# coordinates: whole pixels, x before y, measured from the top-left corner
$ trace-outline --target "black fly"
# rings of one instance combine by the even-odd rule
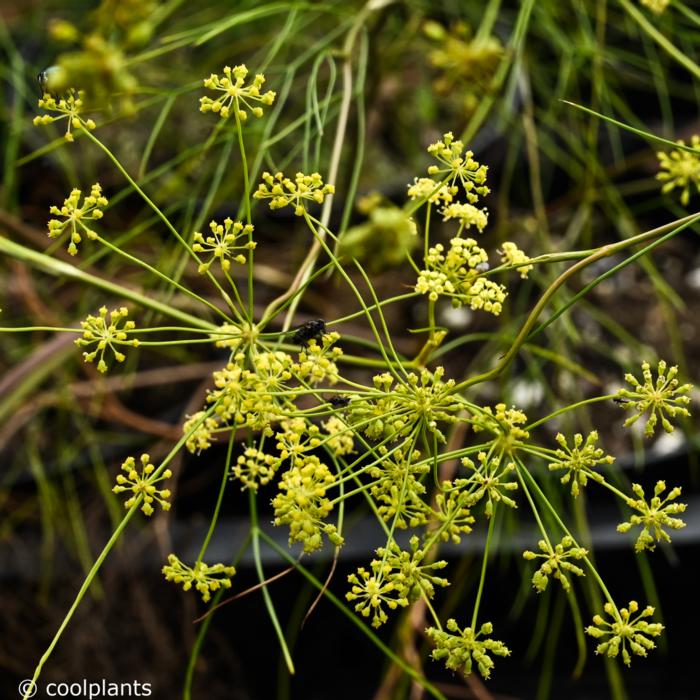
[[[326,322],[322,319],[317,319],[315,320],[311,320],[296,328],[292,338],[292,341],[304,348],[308,345],[309,341],[311,340],[320,338],[326,331]]]
[[[338,409],[346,407],[350,401],[350,397],[337,394],[326,399],[333,407]]]
[[[621,397],[616,397],[612,399],[615,403],[619,405],[623,405],[629,403],[629,399],[619,398]]]

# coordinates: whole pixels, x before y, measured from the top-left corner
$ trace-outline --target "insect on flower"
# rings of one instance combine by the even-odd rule
[[[321,337],[326,332],[326,323],[322,318],[308,321],[295,329],[292,339],[293,342],[305,348],[310,340],[317,339]]]
[[[54,90],[52,89],[63,72],[63,69],[56,65],[52,65],[41,71],[37,76],[37,81],[39,85],[42,98],[44,94],[54,94]]]
[[[341,395],[333,395],[326,400],[335,408],[343,408],[347,406],[350,402],[350,397]]]

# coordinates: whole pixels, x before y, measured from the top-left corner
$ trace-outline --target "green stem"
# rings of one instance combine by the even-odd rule
[[[644,15],[643,13],[628,0],[618,0],[628,14],[634,19],[642,30],[658,44],[665,51],[673,58],[682,65],[696,78],[700,78],[700,66],[682,52],[660,32],[656,28]]]
[[[410,676],[437,700],[446,700],[445,696],[401,657],[396,654],[386,645],[365,625],[321,582],[263,531],[259,531],[260,537],[265,540],[270,547],[293,566],[314,586],[319,590],[323,591],[323,595],[361,631],[379,649],[394,663]]]
[[[249,492],[249,502],[251,522],[252,544],[255,565],[259,580],[261,584],[265,582],[266,578],[262,567],[262,563],[260,553],[260,537],[266,538],[264,533],[259,529],[258,522],[257,506],[255,493],[251,490]],[[289,649],[269,592],[267,586],[263,586],[261,590],[266,608],[279,642],[286,665],[290,674],[294,675],[295,671],[294,664],[290,654]]]
[[[69,623],[108,554],[114,546],[129,522],[140,505],[140,499],[130,509],[119,524],[93,565],[86,577],[74,601],[49,646],[39,661],[31,680],[34,685],[37,681],[45,664],[50,657],[59,640]],[[31,685],[24,695],[22,700],[27,700],[33,695]]]
[[[116,296],[130,300],[140,305],[199,328],[210,330],[217,328],[214,324],[151,298],[140,293],[86,272],[69,264],[32,250],[11,241],[4,237],[0,236],[0,252],[5,253],[53,275],[86,283],[109,292]]]
[[[209,528],[196,561],[195,567],[201,562],[206,552],[218,520],[224,494],[229,478],[231,459],[236,431],[231,429],[224,471],[217,499]]]
[[[242,166],[244,185],[244,203],[246,220],[247,224],[252,225],[252,219],[250,199],[250,185],[249,172],[246,154],[240,117],[237,109],[234,110],[235,115],[237,135]],[[252,249],[248,251],[247,261],[248,265],[248,316],[252,324],[253,316],[253,283],[254,279],[253,274],[253,252]],[[252,229],[249,234],[249,242],[252,243],[253,239]]]
[[[485,546],[479,584],[471,622],[471,627],[474,632],[476,631],[477,618],[485,582],[487,565],[490,546],[492,538],[497,508],[495,505],[489,521],[489,526]]]
[[[537,319],[558,289],[571,277],[589,265],[628,247],[653,239],[670,230],[671,234],[677,233],[676,228],[685,228],[700,219],[700,213],[692,215],[621,241],[603,246],[587,257],[572,266],[561,274],[545,291],[536,304],[513,342],[506,353],[493,369],[465,380],[454,387],[453,391],[458,392],[470,386],[490,380],[501,374],[519,352],[520,348],[528,339]]]
[[[126,170],[110,149],[97,138],[87,129],[83,127],[83,133],[105,153],[115,166],[134,189],[161,220],[175,237],[184,247],[189,255],[195,262],[199,263],[199,259],[189,245],[158,206],[152,201]],[[217,289],[230,306],[230,299],[228,295],[213,275],[207,270],[207,276]]]
[[[103,245],[117,254],[125,258],[131,262],[144,268],[168,284],[173,286],[186,295],[205,305],[216,313],[220,315],[226,320],[230,322],[230,318],[211,302],[187,288],[144,261],[130,254],[98,235],[95,240],[99,241]]]

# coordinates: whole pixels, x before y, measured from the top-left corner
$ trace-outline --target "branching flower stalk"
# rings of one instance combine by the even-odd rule
[[[491,622],[479,622],[494,534],[508,508],[531,512],[541,537],[522,556],[534,564],[533,588],[542,593],[555,578],[573,598],[575,580],[584,575],[605,596],[604,608],[585,632],[599,640],[597,652],[629,663],[633,653],[644,657],[663,627],[650,621],[653,608],[617,607],[588,551],[575,539],[540,483],[547,478],[573,499],[585,488],[603,487],[632,511],[621,532],[641,527],[635,549],[652,549],[682,526],[681,489],[658,481],[651,497],[636,483],[629,492],[607,481],[612,462],[596,432],[560,434],[549,445],[536,430],[569,411],[615,398],[622,411],[633,411],[625,427],[647,415],[647,436],[658,423],[670,433],[674,420],[689,416],[691,386],[680,382],[677,369],[660,361],[655,379],[647,362],[642,365],[642,381],[628,373],[629,388],[612,395],[587,398],[530,422],[523,411],[498,397],[492,406],[480,405],[472,388],[495,378],[513,361],[525,343],[552,321],[536,325],[555,293],[576,274],[605,257],[645,245],[614,268],[618,270],[700,219],[696,214],[651,231],[594,249],[532,256],[507,240],[495,253],[500,264],[492,265],[485,240],[489,213],[479,200],[488,195],[487,168],[449,131],[427,150],[437,160],[408,186],[407,217],[425,205],[423,260],[408,259],[415,275],[413,291],[382,300],[361,262],[341,262],[331,246],[337,237],[329,221],[353,92],[353,50],[367,17],[386,3],[371,0],[352,22],[344,45],[342,95],[328,174],[265,172],[253,192],[245,127],[247,114],[262,118],[276,95],[262,91],[264,75],[249,80],[246,66],[229,67],[205,80],[205,87],[215,92],[200,99],[202,111],[217,113],[222,124],[231,117],[229,146],[237,137],[243,185],[241,221],[227,218],[210,221],[209,233],[193,229],[190,244],[79,115],[69,115],[69,126],[99,147],[188,254],[189,262],[220,295],[225,309],[189,289],[178,273],[172,276],[114,244],[84,221],[100,219],[106,201],[97,184],[82,204],[77,187],[49,226],[51,236],[69,235],[69,253],[76,254],[82,233],[199,303],[218,325],[0,239],[0,249],[59,275],[68,268],[72,279],[91,284],[132,303],[86,317],[78,344],[88,346],[84,358],[106,371],[110,357],[123,362],[125,348],[205,344],[225,354],[200,409],[184,420],[182,437],[157,469],[147,454],[124,460],[114,491],[125,495],[127,512],[87,577],[58,632],[34,673],[35,681],[101,565],[138,507],[147,515],[170,508],[167,465],[182,448],[198,456],[226,436],[228,444],[213,514],[196,561],[185,562],[172,552],[163,567],[164,577],[208,602],[232,585],[233,564],[205,562],[231,479],[248,492],[251,529],[250,544],[264,602],[290,674],[294,666],[262,564],[260,540],[269,543],[391,658],[395,657],[367,627],[385,625],[397,611],[421,602],[433,620],[426,634],[433,644],[432,658],[468,675],[475,669],[488,679],[498,658],[511,654],[505,643],[492,638]],[[504,278],[526,278],[537,265],[574,262],[545,289],[504,354],[491,368],[456,381],[433,359],[447,350],[447,331],[437,326],[444,301],[497,317],[510,302]],[[253,224],[252,199],[276,208],[289,207],[308,228],[309,250],[288,288],[255,319],[254,255],[260,223]],[[301,565],[303,555],[325,548],[338,557],[345,540],[344,509],[361,498],[385,535],[368,564],[349,576],[344,604]],[[489,523],[470,625],[461,628],[456,619],[441,622],[435,600],[449,583],[448,561],[439,558],[440,543],[460,540]],[[315,277],[321,256],[323,268],[336,271],[360,309],[333,321],[315,320],[290,333],[296,310]],[[386,311],[390,305],[423,299],[428,337],[412,360],[399,353]],[[258,496],[272,502],[275,526],[287,528],[289,545],[298,555],[280,549],[260,526]],[[371,337],[356,355],[351,354],[353,339],[342,337],[346,321],[364,320]],[[139,308],[146,307],[177,319],[183,325],[139,327]],[[448,242],[431,241],[431,217],[440,217],[451,236]],[[436,698],[441,694],[415,671],[407,670]],[[40,328],[16,327],[1,331],[28,332]],[[237,268],[248,295],[239,291]],[[74,327],[49,330],[76,333]],[[320,220],[312,212],[322,204]],[[449,461],[455,469],[444,477]]]

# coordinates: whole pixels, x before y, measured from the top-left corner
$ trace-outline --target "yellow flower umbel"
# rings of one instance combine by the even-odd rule
[[[681,487],[674,487],[663,500],[662,495],[666,490],[666,483],[660,479],[655,485],[653,498],[647,504],[643,487],[638,484],[633,484],[632,489],[638,499],[628,498],[627,505],[639,513],[630,517],[629,521],[617,525],[618,532],[625,533],[634,527],[642,524],[643,528],[635,544],[635,551],[639,553],[647,549],[651,551],[655,550],[655,543],[660,541],[671,542],[671,537],[664,529],[664,527],[675,530],[684,528],[686,524],[682,519],[674,517],[686,510],[686,503],[673,503],[681,494]]]
[[[424,200],[428,201],[432,204],[450,204],[453,200],[458,191],[456,186],[441,185],[431,178],[424,177],[422,178],[414,178],[413,184],[408,184],[408,197],[412,200]]]
[[[97,183],[92,186],[90,194],[84,197],[82,205],[80,205],[81,189],[73,189],[60,208],[54,205],[50,206],[50,213],[63,219],[51,219],[48,223],[48,236],[53,239],[60,237],[69,230],[69,244],[67,250],[70,255],[76,255],[78,251],[78,245],[82,239],[81,232],[93,239],[97,237],[97,233],[87,226],[85,222],[102,219],[103,213],[101,208],[107,206],[108,201],[102,194],[101,186]]]
[[[242,122],[246,120],[248,111],[258,118],[263,115],[263,107],[252,105],[256,102],[266,106],[272,105],[276,96],[275,91],[268,91],[262,94],[260,90],[265,81],[264,75],[258,73],[250,84],[245,85],[245,80],[249,72],[245,65],[238,65],[232,68],[228,66],[223,67],[224,78],[214,73],[204,80],[204,86],[209,89],[223,93],[214,100],[206,96],[200,98],[200,112],[216,112],[223,119],[229,118],[232,110]]]
[[[205,418],[205,411],[200,411],[187,418],[183,426],[183,432],[185,435],[190,434],[185,443],[188,450],[192,453],[200,453],[210,447],[215,438],[213,434],[218,427],[218,423],[216,419],[210,416]]]
[[[247,262],[247,256],[237,251],[249,251],[255,249],[256,245],[253,241],[247,241],[241,245],[237,243],[242,236],[247,238],[252,234],[253,226],[234,221],[227,217],[222,225],[213,220],[210,224],[211,235],[206,236],[200,232],[194,232],[192,250],[198,254],[211,254],[209,261],[200,263],[198,270],[202,274],[208,271],[213,261],[218,260],[224,272],[229,271],[232,260],[242,265]]]
[[[319,204],[323,203],[326,196],[335,193],[335,187],[330,184],[324,184],[321,175],[317,172],[307,175],[300,172],[296,173],[294,181],[284,176],[283,172],[277,172],[274,176],[268,172],[264,172],[262,176],[263,181],[253,195],[254,199],[270,199],[270,209],[278,209],[289,205],[293,206],[296,216],[303,216],[305,212],[305,201],[310,201]]]
[[[528,277],[528,273],[533,269],[533,265],[529,264],[530,258],[512,242],[504,242],[501,247],[500,254],[502,263],[512,266],[517,266],[516,270],[520,275],[524,279]]]
[[[381,561],[373,560],[370,565],[372,569],[372,573],[363,567],[359,567],[356,573],[351,574],[347,577],[352,589],[346,593],[346,599],[351,602],[357,601],[354,606],[354,610],[366,618],[372,615],[372,626],[377,628],[387,621],[388,617],[384,607],[394,611],[399,606],[406,607],[409,602],[404,591],[397,587],[395,580],[387,579],[384,575],[384,568]]]
[[[488,167],[480,164],[473,158],[473,151],[465,150],[462,140],[455,140],[451,131],[444,135],[442,140],[430,145],[427,150],[432,155],[439,161],[441,165],[433,165],[428,168],[428,175],[433,176],[438,176],[442,179],[446,179],[450,186],[454,186],[457,180],[461,183],[466,193],[467,198],[470,204],[475,204],[481,196],[487,195],[490,190],[485,185]]]
[[[487,638],[493,632],[493,625],[489,622],[482,624],[477,632],[469,626],[461,630],[454,619],[449,619],[446,625],[447,631],[430,628],[426,629],[426,634],[436,646],[431,655],[434,660],[444,659],[447,668],[454,671],[461,669],[465,676],[471,675],[473,663],[476,663],[478,670],[486,680],[490,677],[494,663],[489,654],[493,654],[502,657],[508,656],[510,652],[502,642]]]
[[[662,152],[657,153],[661,171],[655,176],[658,180],[665,183],[662,188],[662,193],[667,193],[676,188],[682,189],[680,199],[683,206],[687,206],[690,196],[690,188],[694,185],[696,191],[700,191],[700,136],[694,134],[691,139],[691,146],[699,151],[695,153],[680,149],[673,150],[668,153]],[[683,139],[676,142],[681,146],[685,146]]]
[[[576,546],[573,537],[566,535],[561,542],[553,547],[547,540],[538,541],[539,554],[532,551],[527,550],[522,554],[526,560],[543,559],[543,563],[533,576],[532,581],[533,587],[540,593],[545,591],[548,585],[550,576],[558,579],[567,593],[571,590],[571,585],[565,573],[567,571],[578,576],[584,576],[584,570],[566,559],[582,560],[589,553],[583,548]]]
[[[237,458],[237,462],[232,468],[231,478],[240,480],[243,485],[240,490],[249,489],[252,491],[257,492],[259,486],[269,483],[281,463],[280,459],[264,453],[256,448],[249,447],[245,449],[244,453]]]
[[[457,308],[467,304],[474,310],[483,310],[496,315],[500,315],[507,292],[505,288],[482,275],[482,268],[488,269],[488,256],[485,250],[478,246],[474,239],[455,237],[450,242],[450,249],[446,252],[442,243],[430,248],[425,258],[426,268],[420,272],[415,288],[416,293],[427,294],[431,301],[437,301],[440,296],[449,297],[453,306]]]
[[[104,358],[107,349],[111,350],[117,362],[123,362],[126,356],[115,347],[119,345],[138,347],[139,343],[138,339],[129,340],[128,335],[135,327],[134,321],[126,321],[120,329],[119,324],[129,315],[126,306],[108,312],[108,308],[104,306],[99,309],[99,316],[89,315],[81,324],[83,331],[82,338],[78,338],[75,342],[78,346],[88,346],[96,344],[96,349],[91,352],[83,352],[84,362],[93,362],[99,354],[99,359],[97,367],[98,371],[103,373],[107,371],[107,365]]]
[[[691,384],[679,385],[677,366],[668,367],[666,362],[662,360],[658,363],[656,381],[654,381],[651,368],[648,362],[642,363],[643,383],[630,373],[625,375],[625,380],[631,385],[632,389],[621,388],[618,392],[616,398],[624,410],[632,410],[636,413],[625,421],[625,427],[629,427],[648,412],[648,417],[644,432],[646,437],[652,437],[659,418],[665,431],[671,433],[675,429],[667,418],[688,417],[690,413],[686,406],[690,405],[690,398],[686,395],[693,389]]]
[[[605,613],[613,618],[613,622],[608,622],[600,615],[595,615],[593,619],[594,625],[588,626],[585,632],[596,639],[608,638],[597,645],[596,654],[603,654],[611,658],[616,658],[621,651],[623,661],[627,666],[631,665],[631,653],[644,657],[648,656],[646,651],[655,649],[655,643],[648,637],[658,637],[662,632],[664,628],[662,624],[648,622],[645,618],[651,617],[655,610],[652,606],[647,606],[637,617],[632,616],[639,611],[639,604],[635,601],[630,601],[628,608],[620,608],[619,613],[609,601],[604,607]]]
[[[128,457],[120,467],[127,475],[119,474],[116,478],[117,485],[113,487],[113,492],[118,494],[129,490],[133,494],[123,503],[126,509],[131,508],[136,502],[139,496],[143,497],[141,508],[142,512],[149,517],[154,511],[153,502],[159,503],[164,511],[168,511],[170,507],[168,500],[171,494],[168,489],[158,489],[155,484],[172,476],[171,470],[167,469],[158,475],[154,476],[155,467],[150,462],[150,455],[142,454],[140,459],[141,465],[141,472],[137,471],[134,457]]]
[[[65,139],[71,143],[74,139],[72,129],[95,129],[96,125],[92,119],[83,119],[80,115],[83,105],[81,97],[82,93],[78,92],[71,88],[66,96],[58,99],[46,92],[38,103],[39,107],[51,112],[56,112],[61,116],[54,116],[47,114],[36,116],[33,121],[34,126],[50,124],[65,119],[67,120],[67,129],[65,133]]]
[[[586,486],[589,478],[601,483],[605,479],[600,473],[592,470],[598,465],[604,464],[609,465],[614,462],[614,457],[605,454],[604,449],[595,446],[598,440],[598,431],[591,431],[584,442],[582,434],[578,433],[574,435],[572,447],[570,447],[565,436],[560,433],[555,437],[560,446],[555,453],[557,460],[549,464],[549,471],[565,470],[565,474],[560,479],[561,483],[565,485],[571,481],[571,493],[575,498],[579,495],[581,488]]]
[[[211,598],[211,593],[223,588],[231,588],[230,578],[236,574],[235,567],[219,563],[212,565],[208,565],[201,561],[196,562],[194,567],[189,567],[179,560],[175,554],[169,554],[168,559],[168,565],[163,566],[162,572],[167,580],[178,584],[182,584],[183,590],[188,591],[193,587],[201,593],[203,602],[208,602]]]

